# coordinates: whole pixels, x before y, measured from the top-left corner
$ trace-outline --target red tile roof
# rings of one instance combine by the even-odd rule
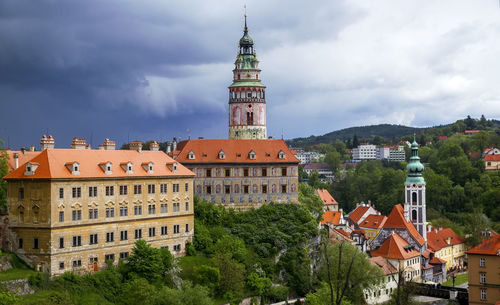
[[[500,161],[500,154],[486,154],[484,158],[484,161]]]
[[[349,218],[356,223],[357,223],[368,210],[371,207],[367,206],[359,206],[349,214]]]
[[[326,223],[330,223],[334,225],[338,225],[340,221],[341,213],[342,212],[326,211],[323,215],[323,219],[321,222],[322,226],[323,225]]]
[[[11,172],[15,169],[15,165],[14,154],[17,154],[19,159],[18,160],[18,165],[19,167],[39,154],[40,154],[40,151],[20,151],[16,151],[6,150],[7,154],[9,157],[8,164],[9,170],[7,171]]]
[[[430,249],[434,251],[438,251],[445,247],[460,244],[465,242],[465,239],[454,232],[452,229],[448,228],[439,229],[437,228],[431,228],[431,231],[427,232],[427,242]],[[449,244],[447,243],[449,239]]]
[[[380,247],[375,250],[371,251],[370,254],[372,257],[377,256],[381,256],[385,258],[396,259],[407,259],[415,257],[420,255],[420,252],[409,246],[409,245],[398,233],[393,233],[388,237]]]
[[[304,170],[316,170],[331,170],[330,166],[328,164],[324,163],[309,163],[304,165]]]
[[[345,231],[342,229],[332,229],[338,232],[343,238],[350,242],[354,241],[350,238],[350,234]]]
[[[317,189],[316,192],[325,205],[338,205],[338,203],[326,189]]]
[[[428,262],[431,264],[446,264],[446,261],[443,260],[435,256]]]
[[[496,235],[488,239],[483,240],[480,245],[476,246],[465,253],[469,254],[474,254],[495,255],[499,255],[500,251],[500,235]]]
[[[365,228],[378,229],[382,228],[386,221],[387,221],[387,217],[383,215],[376,215],[372,214],[365,218],[359,225],[360,227]]]
[[[214,140],[210,139],[198,139],[194,140],[186,140],[179,143],[177,147],[177,151],[173,151],[173,155],[176,160],[184,164],[195,163],[295,163],[297,164],[301,162],[294,155],[287,145],[284,140],[271,139],[257,140],[247,140],[225,139]],[[195,152],[195,159],[191,160],[187,157],[190,151]],[[219,158],[219,153],[222,150],[225,154],[224,160]],[[255,159],[250,158],[249,154],[252,149],[255,153]],[[281,150],[286,154],[283,159],[278,158]]]
[[[404,217],[404,212],[403,208],[400,204],[396,204],[389,215],[387,220],[382,228],[400,228],[407,229],[410,234],[419,245],[423,245],[425,242],[424,238],[420,234],[412,223],[407,222]]]
[[[385,275],[387,275],[394,274],[398,272],[396,268],[385,258],[380,256],[375,256],[377,257],[370,257],[369,260],[372,265],[375,265],[380,267],[383,271]]]
[[[172,166],[176,161],[171,158],[161,151],[144,151],[140,152],[133,150],[90,150],[68,149],[46,149],[40,153],[29,162],[40,163],[33,175],[25,176],[26,164],[22,165],[16,170],[5,176],[4,179],[33,179],[66,178],[74,179],[85,178],[135,177],[177,176],[194,176],[193,172],[177,162],[177,169],[176,173],[172,172],[167,165]],[[73,175],[65,164],[75,161],[79,163],[79,175]],[[131,161],[133,173],[127,174],[119,163]],[[99,164],[109,162],[111,162],[112,174],[106,174]],[[149,162],[153,162],[153,173],[149,173],[141,166],[145,162]]]

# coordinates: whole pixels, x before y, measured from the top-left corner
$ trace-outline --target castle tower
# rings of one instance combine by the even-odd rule
[[[247,22],[245,13],[245,21],[244,34],[239,43],[239,51],[235,63],[235,68],[233,71],[233,82],[229,88],[229,139],[267,139],[266,122],[265,86],[260,82],[260,74],[261,70],[257,67],[259,63],[253,45],[253,40],[248,34]]]
[[[422,175],[424,168],[423,164],[420,161],[418,154],[418,146],[414,135],[414,140],[411,146],[411,155],[410,160],[407,166],[408,176],[405,182],[405,196],[404,213],[406,220],[413,223],[418,231],[425,240],[427,240],[426,235],[426,183]]]

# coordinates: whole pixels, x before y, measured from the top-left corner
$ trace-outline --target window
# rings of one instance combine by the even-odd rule
[[[185,224],[185,232],[189,232],[189,224]]]
[[[174,225],[174,232],[172,233],[176,234],[180,233],[180,226],[178,225]]]
[[[174,193],[178,193],[179,191],[179,184],[173,184],[173,191]]]
[[[114,254],[106,254],[105,257],[105,262],[112,261],[110,262],[114,262]]]
[[[481,284],[485,284],[486,282],[486,273],[480,273],[480,282]]]
[[[64,269],[64,262],[59,262],[59,269],[62,270]]]
[[[149,230],[149,237],[154,237],[156,234],[155,227],[150,227]]]
[[[153,184],[149,184],[148,187],[148,194],[154,194],[155,192],[155,185]]]
[[[81,187],[73,187],[72,190],[72,198],[81,198]]]
[[[206,169],[206,177],[211,177],[212,175],[211,176],[212,172],[212,169]]]
[[[168,213],[168,204],[161,204],[160,207],[161,210],[159,211],[163,214],[164,213]]]
[[[76,247],[81,246],[81,236],[73,236],[73,247]]]
[[[168,226],[162,226],[161,229],[161,235],[167,235],[168,233]]]
[[[175,252],[179,252],[181,249],[181,245],[179,244],[175,245],[174,246],[174,250]]]
[[[64,222],[64,211],[59,211],[59,222]]]
[[[89,219],[97,219],[98,217],[98,209],[96,208],[94,209],[89,209]]]
[[[120,185],[119,187],[119,191],[120,195],[127,195],[127,185]]]
[[[142,185],[134,185],[134,193],[135,195],[143,193],[142,192]]]
[[[93,186],[89,187],[89,197],[97,197],[97,188],[96,186]]]
[[[120,231],[120,240],[128,240],[128,231],[126,230],[122,230],[124,231]]]
[[[230,169],[225,169],[225,175],[226,177],[230,177],[231,176],[231,172]]]
[[[89,264],[92,265],[97,264],[98,260],[98,258],[96,257],[90,257],[89,260]]]
[[[142,206],[138,205],[139,206],[134,206],[134,215],[142,215]]]
[[[18,247],[19,249],[23,249],[23,238],[19,238],[18,241]]]
[[[114,240],[114,232],[107,232],[106,235],[106,242],[113,242]]]
[[[287,176],[287,168],[285,167],[284,166],[281,170],[281,175],[283,176]]]
[[[97,244],[98,242],[98,234],[94,233],[95,234],[90,234],[89,237],[89,244],[94,245],[92,244]]]
[[[160,184],[160,193],[165,194],[167,193],[167,184]]]
[[[20,200],[24,200],[24,188],[22,187],[18,189],[18,199]]]
[[[64,198],[64,188],[59,188],[59,198],[62,199]]]
[[[262,176],[266,177],[267,175],[267,168],[262,168],[262,169],[261,173],[262,171]]]
[[[485,259],[486,258],[480,258],[480,267],[485,267],[486,262]]]
[[[121,217],[126,216],[128,216],[128,207],[120,207],[120,215]]]
[[[482,288],[480,291],[480,297],[482,301],[483,299],[483,301],[487,299],[486,289]]]
[[[120,252],[120,259],[123,260],[127,260],[128,258],[129,252]]]
[[[114,194],[114,186],[106,186],[105,191],[106,196],[113,196]]]
[[[188,192],[189,190],[189,183],[185,183],[185,192]]]
[[[185,211],[189,211],[189,202],[185,202]]]
[[[73,260],[72,264],[73,266],[73,268],[81,267],[82,265],[82,264],[81,260]]]
[[[244,185],[243,188],[243,192],[246,194],[250,193],[249,192],[249,186],[248,185]]]
[[[135,229],[135,239],[143,238],[142,237],[142,229]]]
[[[262,185],[262,193],[266,194],[267,192],[267,185]]]
[[[248,177],[249,175],[249,170],[250,169],[247,168],[243,169],[243,175],[244,177]]]
[[[225,185],[225,193],[228,194],[230,193],[230,189],[231,189],[230,185]]]
[[[283,185],[281,185],[281,191],[282,193],[286,193],[287,191],[287,185],[285,184]]]
[[[73,210],[72,213],[72,221],[78,221],[82,219],[82,211],[80,210]]]
[[[153,203],[152,205],[148,205],[148,214],[151,215],[156,214],[156,211],[155,206]]]
[[[60,237],[59,240],[59,248],[62,248],[60,249],[64,248],[64,237]]]
[[[212,192],[211,186],[206,186],[206,192],[207,194],[211,194]]]
[[[179,212],[180,210],[180,203],[176,202],[178,203],[173,203],[173,212]]]
[[[110,218],[114,217],[114,208],[106,208],[106,218]]]

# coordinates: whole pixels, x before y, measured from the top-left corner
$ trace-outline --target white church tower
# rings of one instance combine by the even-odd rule
[[[411,146],[411,156],[407,166],[408,176],[405,182],[405,196],[404,213],[406,220],[413,223],[420,234],[427,242],[426,231],[426,183],[422,175],[424,168],[423,164],[420,161],[418,154],[418,146],[414,136],[414,140]]]

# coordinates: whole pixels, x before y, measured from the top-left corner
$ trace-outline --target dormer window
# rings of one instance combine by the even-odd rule
[[[34,175],[35,172],[37,168],[40,164],[35,162],[27,162],[26,165],[26,170],[24,174],[24,175],[29,176]]]
[[[70,171],[72,175],[78,175],[80,174],[79,169],[79,162],[75,162],[77,161],[73,162],[69,162],[65,164],[65,165],[69,171]]]
[[[153,167],[154,163],[152,162],[146,162],[142,163],[142,166],[145,171],[150,174],[154,173],[153,172]]]
[[[177,171],[177,164],[179,163],[175,162],[172,164],[167,164],[167,167],[174,173],[178,172]]]
[[[132,166],[132,162],[130,161],[126,162],[124,162],[120,164],[122,168],[126,173],[127,174],[133,174]]]
[[[255,160],[256,159],[256,155],[255,151],[251,150],[249,153],[249,157],[251,160]]]
[[[99,166],[104,173],[107,174],[112,174],[112,164],[109,160],[108,162],[105,162],[99,163]]]
[[[285,152],[281,150],[280,151],[278,154],[279,159],[285,159]]]
[[[188,154],[188,158],[189,160],[193,160],[195,159],[195,155],[194,151],[191,150]]]
[[[177,163],[176,161],[173,165],[173,172],[177,172]]]
[[[224,160],[225,158],[225,152],[222,150],[220,150],[219,153],[219,159]]]

